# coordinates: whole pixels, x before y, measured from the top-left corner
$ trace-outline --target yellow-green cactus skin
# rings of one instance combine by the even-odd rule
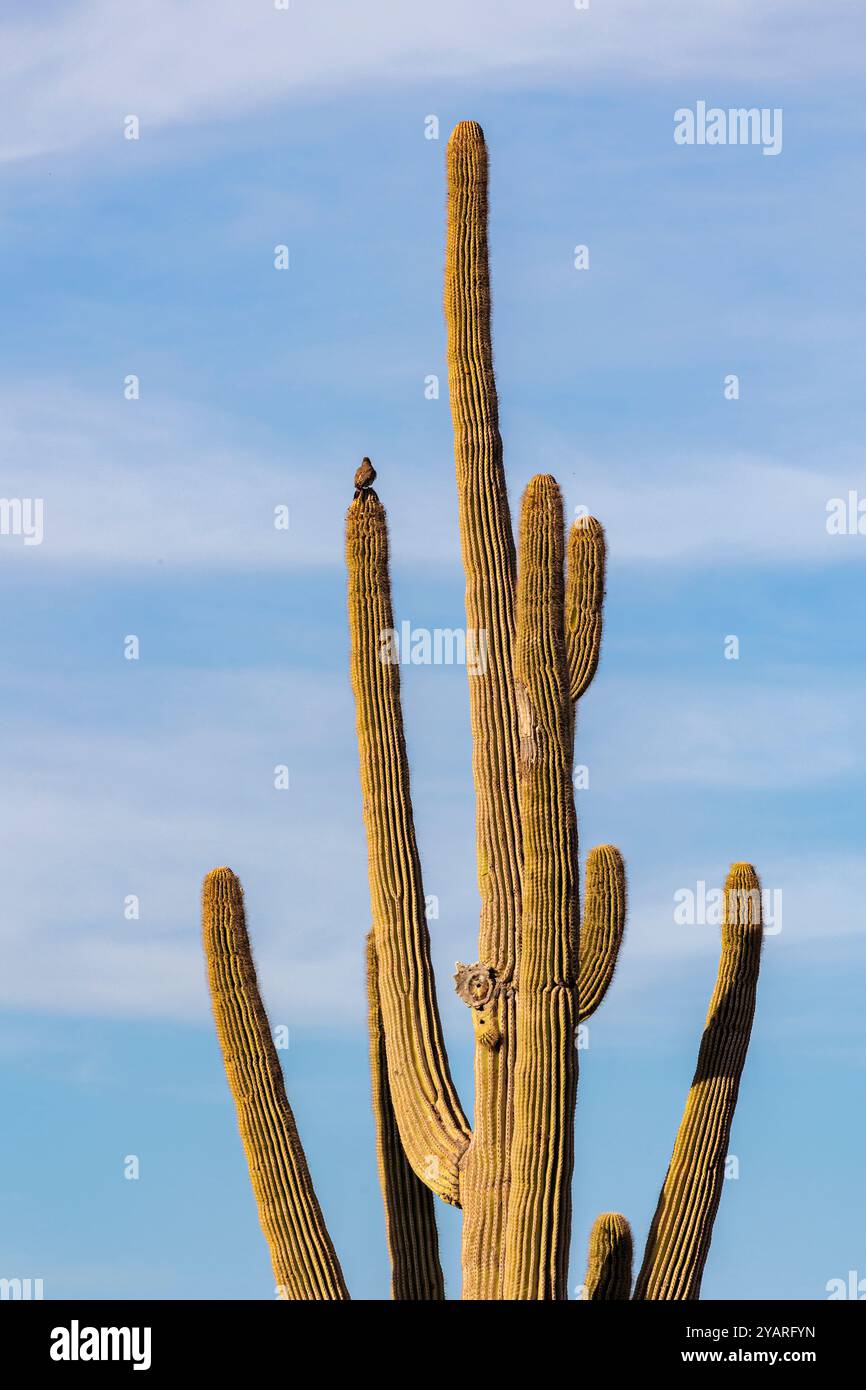
[[[378,1163],[395,1300],[439,1301],[444,1298],[433,1198],[463,1208],[463,1299],[557,1301],[567,1299],[579,1026],[596,1012],[610,988],[624,936],[627,896],[625,865],[617,848],[603,844],[588,853],[581,915],[578,838],[572,774],[577,705],[600,665],[607,553],[604,531],[596,518],[582,515],[565,535],[563,499],[555,479],[545,473],[532,478],[521,501],[519,563],[512,532],[493,367],[488,249],[488,157],[481,126],[463,121],[448,141],[445,318],[467,629],[483,659],[468,672],[480,909],[477,950],[455,968],[454,984],[472,1019],[475,1068],[474,1122],[471,1128],[451,1078],[433,975],[419,850],[414,826],[390,580],[388,527],[370,458],[361,460],[346,521],[350,660],[368,860],[372,928],[367,943],[368,1020]],[[728,878],[719,974],[680,1131],[632,1296],[632,1237],[625,1216],[605,1212],[592,1227],[585,1291],[587,1301],[697,1298],[723,1181],[726,1148],[753,1016],[761,940],[759,884],[752,866],[737,864]],[[259,1208],[279,1284],[291,1298],[348,1298],[304,1160],[257,987],[237,879],[223,868],[204,881],[204,937],[216,1019]]]
[[[652,1225],[633,1297],[640,1300],[697,1300],[723,1185],[728,1142],[754,1016],[762,942],[761,890],[757,874],[749,863],[732,864],[725,884],[721,953],[716,984],[709,1007],[696,1068],[673,1152]]]
[[[584,1284],[584,1300],[589,1301],[625,1301],[630,1298],[633,1257],[632,1235],[628,1221],[620,1213],[603,1213],[596,1220],[590,1233],[588,1266]]]
[[[487,238],[488,155],[481,128],[475,122],[462,122],[454,129],[446,153],[448,199],[445,280],[448,373],[453,427],[461,547],[466,580],[466,631],[486,635],[485,673],[469,677],[469,696],[473,746],[478,876],[480,903],[478,959],[496,973],[498,1046],[492,1049],[475,1033],[475,1129],[462,1171],[464,1195],[463,1270],[465,1299],[501,1299],[504,1274],[506,1213],[509,1201],[513,1082],[516,1059],[516,981],[521,923],[522,829],[518,798],[518,715],[512,668],[515,636],[516,558],[505,476],[492,355],[490,283]]]
[[[231,1093],[234,1099],[262,1227],[269,1245],[278,1295],[287,1300],[344,1300],[349,1298],[342,1272],[322,1215],[290,1105],[286,1096],[283,1076],[257,980],[246,925],[242,885],[230,869],[223,867],[212,870],[204,880],[202,909],[204,946],[215,1022]]]
[[[579,1022],[583,1022],[593,1014],[603,1000],[611,983],[624,933],[626,914],[626,883],[625,868],[620,851],[611,845],[603,845],[592,849],[587,857],[583,920],[580,933],[578,986]]]
[[[570,764],[571,718],[564,620],[564,521],[561,495],[554,478],[539,475],[528,485],[522,506],[514,679],[519,715],[519,802],[523,827],[524,887],[518,994],[511,1185],[506,1234],[505,1299],[554,1299],[567,1297],[567,1262],[570,1237],[574,1117],[577,1081],[577,971],[578,937],[577,832]]]
[[[601,647],[606,565],[606,543],[603,528],[596,518],[585,514],[574,523],[569,539],[568,574],[566,601],[566,627],[572,700],[576,701],[586,692],[597,670]]]
[[[376,1128],[378,1168],[385,1212],[386,1233],[392,1273],[391,1293],[394,1301],[442,1301],[445,1296],[443,1275],[439,1258],[433,1194],[414,1174],[403,1149],[391,1098],[384,1030],[380,1005],[375,935],[371,930],[367,939],[368,1018],[373,1109]]]
[[[436,1000],[420,862],[414,829],[400,697],[399,664],[388,658],[387,635],[394,631],[388,563],[388,538],[384,511],[373,489],[365,489],[353,500],[347,518],[346,547],[352,683],[355,695],[364,820],[366,828],[373,928],[379,967],[379,989],[393,1105],[406,1155],[415,1173],[448,1203],[460,1204],[459,1165],[471,1135],[451,1081]]]

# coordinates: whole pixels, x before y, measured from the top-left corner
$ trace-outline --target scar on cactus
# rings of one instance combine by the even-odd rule
[[[454,979],[457,994],[472,1010],[472,1018],[476,1039],[480,1045],[495,1051],[501,1040],[501,1032],[499,1027],[497,999],[497,982],[493,969],[479,962],[471,966],[456,962]]]
[[[369,457],[358,468],[345,526],[350,650],[372,923],[366,951],[369,1042],[377,1150],[394,1300],[443,1300],[434,1198],[463,1209],[463,1299],[566,1300],[578,1060],[576,1030],[605,1000],[623,941],[627,901],[625,866],[618,848],[605,844],[589,850],[580,905],[578,836],[572,780],[577,705],[596,675],[601,651],[607,550],[601,523],[582,516],[566,535],[562,495],[554,477],[539,474],[527,486],[519,510],[519,558],[508,501],[491,346],[487,151],[480,125],[462,121],[448,141],[445,318],[467,629],[487,634],[486,670],[469,681],[480,912],[476,961],[456,966],[455,985],[473,1020],[475,1051],[474,1124],[470,1124],[452,1079],[437,1001],[402,713],[399,664],[380,661],[380,634],[394,629],[387,522]],[[720,962],[695,1072],[633,1291],[630,1223],[618,1212],[603,1213],[591,1230],[585,1290],[588,1301],[697,1299],[724,1180],[724,1161],[754,1014],[761,947],[760,884],[751,864],[733,864],[726,882]],[[277,1286],[286,1299],[342,1300],[349,1296],[309,1171],[258,988],[238,879],[223,867],[207,875],[203,896],[204,944],[217,1031]]]

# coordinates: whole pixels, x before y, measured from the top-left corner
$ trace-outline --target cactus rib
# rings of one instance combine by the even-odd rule
[[[542,474],[531,481],[522,500],[515,673],[520,713],[520,800],[525,860],[522,935],[517,1017],[517,1038],[510,1199],[507,1219],[505,1297],[513,1299],[566,1299],[570,1229],[574,1115],[577,1083],[575,950],[577,942],[577,832],[570,768],[570,728],[567,666],[564,641],[564,540],[562,498],[555,480]]]
[[[470,1131],[451,1080],[436,1000],[420,862],[414,827],[400,697],[399,667],[383,644],[394,629],[390,587],[386,514],[375,492],[363,489],[348,508],[346,534],[351,661],[372,908],[392,1102],[406,1155],[416,1175],[448,1203],[460,1205],[459,1162],[469,1142]]]
[[[286,1096],[284,1081],[258,985],[247,932],[241,883],[229,868],[220,867],[207,874],[203,887],[203,936],[214,1016],[229,1084],[234,1100],[262,1228],[270,1249],[279,1296],[292,1300],[345,1300],[349,1298],[342,1272],[322,1215],[290,1105]]]
[[[618,1213],[602,1213],[596,1220],[590,1233],[588,1266],[585,1278],[585,1301],[627,1301],[630,1296],[632,1276],[633,1248],[631,1229],[625,1217]]]
[[[366,957],[372,1094],[377,1144],[377,1161],[385,1211],[386,1233],[392,1272],[392,1299],[402,1301],[439,1301],[445,1298],[443,1276],[439,1257],[433,1193],[414,1175],[403,1150],[390,1093],[385,1038],[380,1005],[375,933],[368,933]]]
[[[710,1003],[697,1064],[666,1178],[658,1202],[634,1296],[638,1300],[693,1300],[699,1297],[701,1281],[722,1190],[727,1147],[754,1015],[762,940],[760,882],[751,864],[733,864],[725,883],[721,954],[716,984]]]
[[[467,629],[485,642],[485,670],[469,679],[480,910],[478,958],[497,972],[497,1048],[491,1049],[479,1038],[475,1050],[475,1123],[473,1139],[463,1163],[461,1182],[466,1195],[463,1243],[464,1298],[493,1300],[502,1296],[505,1218],[509,1197],[509,1165],[516,1009],[513,987],[519,960],[522,852],[517,786],[517,714],[512,672],[516,559],[504,470],[492,352],[490,283],[488,257],[488,157],[483,131],[475,121],[463,121],[454,128],[447,149],[448,204],[444,303],[447,328],[447,355],[465,591]]]
[[[569,662],[571,699],[576,701],[584,694],[596,672],[600,655],[603,620],[603,604],[605,585],[606,545],[603,527],[594,517],[586,515],[577,519],[571,529],[568,548],[568,570],[566,592],[566,637]]]
[[[612,980],[624,932],[626,912],[626,888],[625,869],[621,854],[614,846],[604,845],[592,849],[587,858],[583,919],[580,931],[578,1000],[580,1023],[592,1015],[601,1003]]]

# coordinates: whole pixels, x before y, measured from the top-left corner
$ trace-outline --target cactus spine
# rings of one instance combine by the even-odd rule
[[[716,985],[711,998],[697,1064],[670,1163],[654,1217],[634,1295],[635,1299],[682,1300],[697,1299],[723,1185],[728,1141],[753,1021],[762,942],[761,893],[758,877],[750,864],[733,864],[725,884],[721,954]]]
[[[321,1212],[285,1088],[283,1076],[260,993],[248,937],[241,884],[229,868],[221,867],[209,872],[203,886],[203,933],[212,1003],[230,1089],[234,1098],[262,1228],[269,1244],[276,1283],[282,1297],[295,1300],[343,1300],[349,1298],[342,1272]]]
[[[379,966],[379,989],[393,1104],[406,1155],[415,1173],[449,1203],[460,1205],[459,1164],[471,1134],[450,1079],[436,1000],[420,862],[414,830],[400,698],[399,664],[383,658],[383,635],[394,630],[388,567],[388,540],[384,511],[375,493],[370,489],[362,491],[349,507],[346,542],[352,681],[354,692],[375,943]]]
[[[370,1060],[374,1117],[376,1126],[378,1167],[385,1211],[386,1233],[392,1272],[392,1299],[403,1301],[438,1301],[444,1299],[444,1281],[438,1254],[438,1237],[435,1219],[433,1194],[414,1174],[403,1149],[391,1097],[385,1040],[380,1004],[375,936],[371,930],[367,939],[368,1022],[370,1038]]]
[[[466,579],[466,631],[486,635],[487,655],[485,676],[469,679],[480,913],[478,959],[495,973],[499,1047],[475,1046],[475,1130],[463,1167],[464,1209],[463,1254],[464,1298],[499,1299],[503,1290],[506,1216],[509,1199],[516,1047],[516,982],[521,919],[522,829],[518,798],[518,713],[511,667],[515,630],[516,557],[506,485],[492,357],[490,284],[487,245],[487,152],[481,128],[472,121],[457,125],[447,147],[448,210],[445,279],[448,372],[454,439],[461,548]]]
[[[613,976],[626,920],[626,880],[622,857],[613,845],[598,846],[588,856],[582,926],[579,912],[577,829],[571,776],[577,704],[596,672],[600,653],[606,556],[604,532],[594,517],[580,518],[565,543],[562,497],[554,478],[540,474],[529,483],[521,508],[519,568],[512,534],[492,363],[487,228],[487,154],[480,126],[458,124],[448,145],[448,227],[445,286],[448,357],[468,635],[482,636],[483,667],[469,678],[480,912],[477,961],[457,968],[455,987],[471,1012],[475,1041],[475,1110],[471,1129],[452,1083],[436,998],[400,700],[399,666],[386,646],[393,627],[386,514],[372,486],[377,471],[366,457],[358,470],[346,524],[349,630],[372,916],[367,965],[373,1104],[395,1299],[439,1300],[444,1296],[432,1196],[463,1208],[463,1298],[553,1300],[566,1299],[577,1060],[574,1028],[601,1004]],[[279,1281],[290,1298],[348,1297],[309,1177],[256,984],[237,879],[222,868],[204,882],[204,936],[216,1019],[262,1221]],[[721,963],[694,1079],[633,1297],[644,1299],[697,1298],[721,1189],[725,1151],[753,1016],[761,937],[759,881],[750,865],[734,865],[728,880]],[[589,1300],[630,1298],[633,1242],[627,1220],[607,1212],[592,1227],[586,1285]]]
[[[517,1016],[517,1051],[512,1149],[512,1181],[507,1221],[505,1298],[514,1299],[566,1298],[573,1161],[573,1134],[577,1079],[577,833],[570,765],[571,718],[564,621],[564,539],[562,499],[554,479],[542,475],[529,483],[522,506],[515,673],[519,723],[519,801],[523,828],[524,890]]]
[[[588,1268],[585,1280],[585,1291],[584,1296],[586,1301],[623,1301],[629,1299],[631,1287],[633,1254],[631,1229],[627,1220],[620,1213],[603,1213],[596,1219],[590,1235]]]

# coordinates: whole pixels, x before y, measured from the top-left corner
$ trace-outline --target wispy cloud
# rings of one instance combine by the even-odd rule
[[[830,0],[818,11],[806,0],[730,0],[724,5],[698,7],[686,0],[606,0],[583,11],[548,0],[528,6],[521,0],[482,0],[468,7],[459,0],[442,0],[434,6],[407,6],[399,0],[381,0],[373,9],[343,0],[291,0],[285,12],[268,3],[246,8],[230,0],[153,0],[142,10],[114,4],[109,0],[81,0],[38,15],[8,13],[2,26],[3,80],[2,158],[13,159],[91,144],[105,151],[121,138],[121,123],[128,112],[138,114],[148,132],[193,121],[219,121],[289,100],[370,87],[383,80],[517,85],[548,79],[595,78],[646,84],[665,77],[698,78],[767,83],[850,72],[857,66],[856,5]]]
[[[718,641],[718,677],[710,686],[680,658],[683,676],[675,680],[649,677],[624,679],[605,674],[597,711],[588,721],[590,737],[599,739],[598,752],[605,759],[606,781],[621,785],[624,778],[661,787],[690,786],[752,790],[820,787],[846,777],[862,777],[866,769],[866,750],[858,733],[862,720],[862,702],[857,679],[846,685],[807,669],[766,674],[760,680],[741,674],[737,663],[723,660],[721,632]]]
[[[67,677],[55,681],[58,715],[45,717],[46,678],[40,682],[41,719],[29,719],[26,681],[4,695],[4,726],[7,738],[0,829],[6,849],[0,949],[14,967],[0,975],[0,1002],[16,1009],[43,1009],[52,1014],[206,1020],[208,1008],[199,940],[198,890],[206,869],[227,861],[242,875],[262,980],[274,1020],[290,1026],[359,1022],[363,1011],[361,945],[370,910],[348,678],[288,669],[274,672],[189,670],[123,673],[149,684],[133,708],[110,678]],[[617,750],[604,771],[617,795],[652,800],[659,827],[679,795],[683,778],[715,798],[737,780],[743,787],[782,788],[809,774],[793,755],[803,746],[802,718],[811,730],[813,757],[822,757],[821,719],[832,726],[826,756],[839,772],[852,770],[840,751],[857,717],[853,700],[829,718],[830,702],[812,694],[788,708],[764,688],[742,694],[724,718],[730,747],[718,746],[722,705],[688,689],[674,701],[668,688],[643,680],[613,688],[605,708],[604,744]],[[435,771],[465,745],[465,689],[456,681],[443,699],[440,671],[432,670],[407,695],[426,891],[441,896],[433,931],[447,1012],[454,1013],[447,968],[471,943],[477,906],[472,863],[472,790],[468,763],[437,786]],[[673,921],[673,892],[702,876],[719,887],[726,862],[707,868],[703,850],[670,844],[659,872],[661,828],[647,844],[624,845],[633,879],[629,954],[648,971],[667,956],[714,955],[718,944],[713,926],[681,927]],[[857,854],[838,852],[815,864],[788,855],[760,865],[767,887],[785,890],[785,938],[831,940],[858,930],[866,867]],[[98,713],[111,691],[125,713],[117,730]],[[290,766],[290,791],[274,790],[272,772],[279,761]],[[135,893],[140,916],[124,917],[125,899]],[[436,730],[435,739],[412,737],[420,728]],[[78,710],[73,728],[59,715]],[[679,733],[670,754],[672,719]]]
[[[342,564],[344,518],[357,456],[335,444],[331,458],[277,442],[265,429],[256,430],[213,407],[206,411],[168,400],[124,402],[119,382],[114,403],[94,393],[24,381],[0,393],[0,446],[4,459],[4,496],[44,499],[44,542],[26,547],[19,536],[2,537],[4,556],[36,571],[62,565],[65,573],[152,568],[255,572]],[[857,472],[847,452],[819,469],[739,452],[685,459],[629,460],[578,455],[559,437],[548,437],[540,451],[536,437],[532,453],[560,478],[570,508],[584,506],[603,519],[617,564],[689,566],[704,570],[739,562],[782,567],[844,563],[859,557],[863,537],[827,535],[827,501],[857,486]],[[423,440],[409,454],[412,466],[385,471],[382,495],[391,517],[394,560],[419,565],[459,565],[452,464],[435,445]],[[511,468],[514,509],[530,472],[518,463]],[[289,508],[289,530],[275,527],[275,507]],[[524,454],[519,441],[509,458]]]

